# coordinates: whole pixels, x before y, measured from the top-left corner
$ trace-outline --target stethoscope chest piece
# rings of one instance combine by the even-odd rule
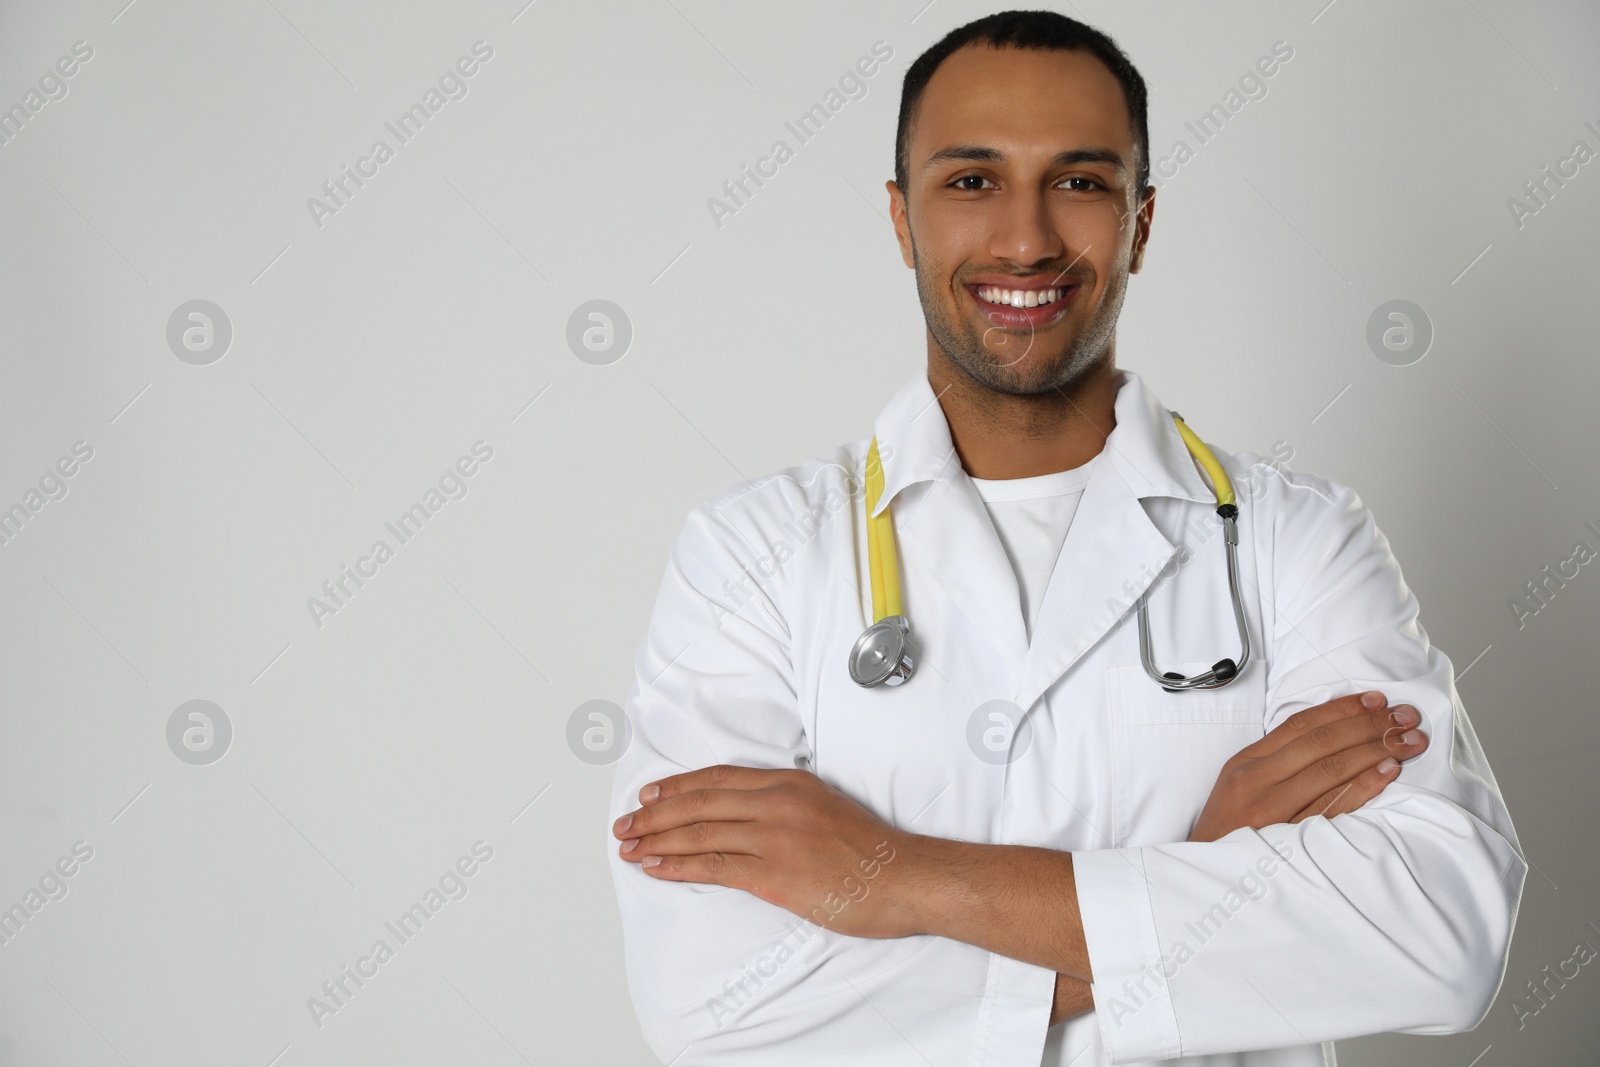
[[[852,680],[862,687],[874,687],[881,684],[896,686],[908,680],[913,670],[913,661],[908,650],[909,621],[902,615],[890,615],[872,624],[861,634],[850,653],[849,670]]]

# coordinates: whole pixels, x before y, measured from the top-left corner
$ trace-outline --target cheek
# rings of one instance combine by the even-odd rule
[[[1076,249],[1091,249],[1085,257],[1104,262],[1110,262],[1109,250],[1125,247],[1136,227],[1137,219],[1135,215],[1126,211],[1123,204],[1118,201],[1108,199],[1094,202],[1067,205],[1057,215],[1059,231],[1068,244]]]
[[[935,200],[927,204],[914,216],[913,235],[916,240],[919,255],[925,260],[939,265],[948,276],[950,265],[976,260],[987,262],[990,244],[999,220],[981,206],[972,203],[956,204]]]
[[[1110,277],[1128,272],[1132,260],[1133,246],[1137,231],[1137,216],[1132,213],[1119,214],[1117,204],[1098,205],[1094,214],[1081,220],[1081,236],[1089,250],[1084,258],[1092,264],[1102,284]]]

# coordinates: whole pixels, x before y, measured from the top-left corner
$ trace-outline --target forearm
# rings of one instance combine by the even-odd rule
[[[1064,1020],[1093,1010],[1094,1006],[1091,989],[1087,983],[1063,974],[1057,973],[1055,980],[1053,1002],[1048,1025],[1053,1026]]]
[[[1035,847],[977,844],[917,835],[907,840],[904,873],[910,908],[920,932],[964,942],[1020,961],[1046,967],[1085,984],[1093,981],[1078,908],[1071,853]]]

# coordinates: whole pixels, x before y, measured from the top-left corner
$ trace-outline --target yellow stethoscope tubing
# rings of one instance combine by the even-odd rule
[[[886,507],[880,515],[872,515],[884,489],[884,478],[877,440],[874,436],[869,449],[866,468],[868,550],[874,624],[890,616],[903,615],[898,562],[894,541],[891,509]]]
[[[1177,428],[1191,454],[1200,463],[1210,482],[1219,507],[1234,504],[1235,498],[1231,480],[1219,462],[1210,450],[1186,424],[1178,414],[1171,413]]]

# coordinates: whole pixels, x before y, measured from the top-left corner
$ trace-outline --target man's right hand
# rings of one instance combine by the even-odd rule
[[[1421,717],[1412,705],[1387,708],[1384,694],[1368,690],[1302,710],[1227,761],[1191,833],[1190,841],[1212,841],[1245,826],[1258,829],[1280,822],[1298,822],[1318,814],[1328,817],[1356,810],[1394,781],[1400,762],[1424,752],[1429,740],[1417,727]]]

